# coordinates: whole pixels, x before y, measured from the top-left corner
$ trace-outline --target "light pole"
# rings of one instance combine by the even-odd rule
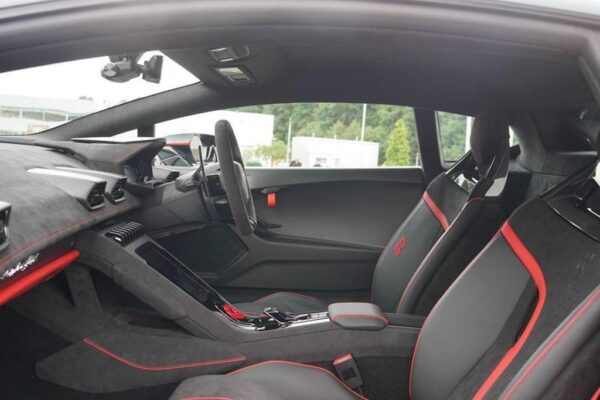
[[[362,118],[361,131],[361,142],[364,141],[365,132],[366,122],[366,121],[367,103],[363,104]]]
[[[288,126],[287,142],[286,159],[286,163],[288,166],[290,162],[291,152],[291,143],[292,123],[292,119],[290,116]]]

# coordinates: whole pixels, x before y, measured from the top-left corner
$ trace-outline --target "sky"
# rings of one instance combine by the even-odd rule
[[[161,83],[157,84],[145,81],[140,77],[124,83],[117,83],[111,82],[100,76],[100,72],[105,64],[109,62],[108,57],[102,57],[55,64],[4,73],[0,73],[0,94],[4,94],[48,98],[77,99],[81,96],[92,97],[94,101],[101,104],[107,108],[123,102],[194,83],[198,81],[193,75],[167,57],[164,58]],[[141,58],[140,63],[147,59],[160,52],[148,52]]]

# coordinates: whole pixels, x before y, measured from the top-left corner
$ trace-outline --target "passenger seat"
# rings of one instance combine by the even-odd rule
[[[451,169],[435,178],[426,189],[421,200],[390,240],[384,249],[375,267],[372,285],[372,302],[380,306],[383,312],[396,312],[426,314],[458,275],[489,240],[512,211],[516,204],[504,201],[504,190],[507,180],[510,151],[508,115],[500,111],[489,108],[480,112],[476,117],[470,141],[472,150]],[[259,313],[269,306],[284,312],[299,313],[325,311],[328,305],[315,298],[295,293],[278,292],[259,299],[251,303],[241,303],[234,305],[242,312]]]

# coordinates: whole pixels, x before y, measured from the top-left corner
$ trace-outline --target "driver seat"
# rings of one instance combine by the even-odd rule
[[[591,166],[543,196],[534,198],[519,208],[461,274],[437,303],[425,321],[417,339],[413,355],[407,392],[397,393],[397,397],[415,400],[459,399],[506,399],[519,400],[545,398],[552,399],[565,398],[590,399],[600,384],[600,258],[600,188],[591,177],[595,166]],[[227,375],[211,375],[192,378],[181,383],[170,400],[197,399],[232,399],[345,400],[366,398],[347,387],[330,372],[324,368],[285,361],[267,361],[237,370]],[[374,341],[385,332],[373,332]],[[360,359],[360,348],[355,355]]]
[[[479,252],[515,208],[502,197],[508,171],[509,153],[509,130],[508,117],[500,111],[486,108],[476,116],[470,141],[472,151],[448,171],[439,175],[429,184],[420,201],[386,245],[375,267],[372,283],[371,302],[380,306],[383,312],[396,312],[426,315],[444,292],[471,260]],[[277,292],[250,302],[234,304],[236,308],[245,313],[261,313],[266,307],[272,307],[284,312],[299,313],[325,311],[328,305],[314,297],[288,292]]]

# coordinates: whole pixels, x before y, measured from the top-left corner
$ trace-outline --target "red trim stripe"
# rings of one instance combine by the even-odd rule
[[[245,356],[241,356],[218,360],[212,360],[181,364],[161,366],[150,366],[137,363],[129,360],[124,357],[114,353],[89,338],[84,338],[83,342],[95,349],[116,360],[133,368],[148,371],[165,371],[181,369],[201,367],[239,362],[248,360]]]
[[[423,194],[422,198],[425,203],[428,207],[434,216],[438,221],[444,230],[444,231],[448,229],[449,225],[448,221],[446,217],[442,211],[437,205],[427,192],[425,191]]]
[[[529,320],[520,336],[513,346],[508,350],[500,361],[478,390],[472,400],[482,400],[520,351],[528,339],[543,309],[546,299],[546,283],[541,269],[538,263],[514,231],[507,220],[501,229],[501,232],[508,244],[530,274],[538,290],[538,299],[533,312]]]
[[[180,399],[181,400],[234,400],[229,397],[188,397]]]
[[[4,305],[9,301],[28,291],[53,275],[65,268],[78,258],[80,252],[77,250],[71,250],[65,254],[43,265],[32,270],[25,275],[19,277],[0,289],[0,305]]]
[[[353,390],[347,386],[336,376],[331,372],[323,368],[311,365],[298,363],[289,361],[271,360],[248,366],[229,373],[228,372],[227,376],[233,376],[250,369],[266,365],[275,364],[283,364],[306,368],[314,369],[326,374],[333,378],[349,392],[358,398],[362,400],[368,400],[367,398],[361,395]]]
[[[600,386],[592,396],[590,400],[599,400],[600,398]]]
[[[543,360],[557,344],[576,324],[585,313],[593,306],[595,302],[600,300],[600,289],[596,289],[584,304],[552,339],[534,359],[519,377],[507,393],[506,399],[511,399],[514,394],[518,389],[529,377],[532,372]],[[597,395],[596,400],[600,395],[600,387],[596,395]]]

